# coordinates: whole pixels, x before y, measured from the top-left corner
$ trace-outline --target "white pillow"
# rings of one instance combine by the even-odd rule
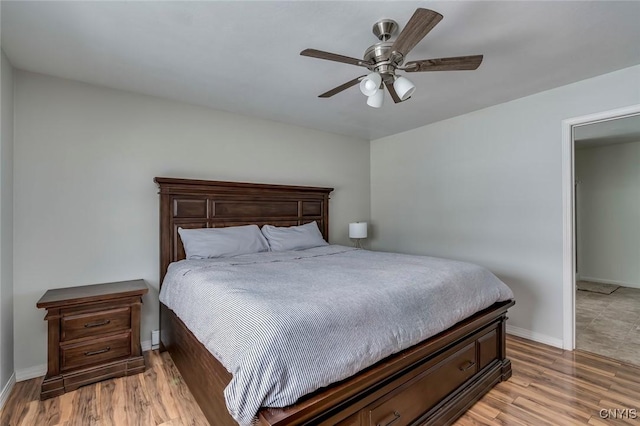
[[[257,225],[247,225],[245,226],[239,226],[220,228],[208,228],[192,229],[178,228],[178,232],[182,240],[187,259],[200,259],[230,257],[238,255],[269,251],[269,246]]]
[[[262,232],[266,238],[272,251],[277,251],[298,250],[327,245],[329,245],[324,239],[315,221],[310,223],[298,226],[284,227],[278,227],[270,225],[263,225]]]

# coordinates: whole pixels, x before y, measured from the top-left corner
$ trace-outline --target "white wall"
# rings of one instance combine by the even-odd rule
[[[562,221],[561,120],[640,103],[640,65],[530,96],[371,142],[371,214],[374,248],[401,252],[425,254],[471,261],[487,266],[514,290],[517,303],[510,313],[509,324],[550,343],[560,345],[562,337]]]
[[[578,227],[578,271],[580,279],[612,283],[632,287],[640,288],[640,142],[576,149],[575,154],[575,175],[579,182],[577,191]]]
[[[158,249],[158,196],[153,177],[161,176],[335,187],[330,208],[330,240],[348,244],[347,228],[350,221],[369,219],[369,141],[272,122],[16,70],[15,81],[15,270],[15,352],[17,370],[40,366],[46,362],[46,330],[42,312],[35,308],[36,301],[50,288],[140,278],[145,279],[152,289],[145,299],[142,330],[143,340],[150,339],[150,331],[157,328]]]
[[[1,72],[0,107],[1,122],[0,141],[0,408],[3,398],[7,396],[7,392],[2,393],[3,389],[9,389],[14,371],[13,298],[13,118],[13,70],[4,53],[0,51]]]

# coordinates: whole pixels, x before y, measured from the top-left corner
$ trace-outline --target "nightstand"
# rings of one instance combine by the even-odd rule
[[[145,367],[140,344],[140,313],[143,295],[149,292],[146,283],[142,280],[127,281],[48,290],[37,303],[37,307],[47,309],[45,319],[48,323],[48,370],[43,382],[40,396],[42,400],[60,395],[84,385],[111,378],[143,372]]]

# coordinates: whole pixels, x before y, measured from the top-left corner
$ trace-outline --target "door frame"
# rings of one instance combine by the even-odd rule
[[[581,126],[623,118],[640,115],[640,104],[621,108],[567,119],[562,121],[562,173],[563,225],[563,349],[570,350],[575,350],[575,270],[576,266],[575,261],[576,248],[574,243],[575,232],[575,217],[574,204],[575,200],[574,185],[575,178],[574,161],[575,150],[574,137],[574,129]]]

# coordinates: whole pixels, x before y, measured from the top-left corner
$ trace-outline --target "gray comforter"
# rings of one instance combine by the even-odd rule
[[[170,265],[160,293],[160,301],[169,306],[233,376],[224,393],[229,412],[242,426],[251,424],[260,407],[280,407],[292,404],[300,397],[319,388],[348,377],[390,355],[413,345],[450,327],[459,321],[497,302],[513,298],[511,290],[487,269],[472,264],[436,258],[369,251],[334,245],[300,251],[259,253],[224,259],[179,261]]]

